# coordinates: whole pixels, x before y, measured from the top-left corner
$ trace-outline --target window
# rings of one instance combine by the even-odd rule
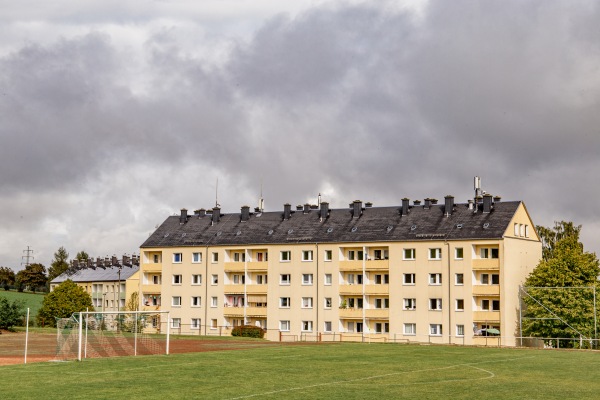
[[[240,275],[236,274],[234,275],[233,276],[233,283],[236,284],[245,284],[245,275]]]
[[[389,284],[389,274],[376,274],[375,277],[375,284]]]
[[[280,297],[280,308],[289,308],[290,306],[290,298],[288,297]]]
[[[514,223],[514,234],[515,236],[519,236],[519,225],[518,223]]]
[[[213,285],[217,285],[218,283],[218,275],[214,274],[211,277],[211,284]]]
[[[430,248],[429,251],[429,259],[432,260],[440,260],[441,258],[441,248]]]
[[[354,274],[348,274],[346,278],[348,284],[354,284]]]
[[[357,322],[356,325],[356,332],[358,333],[362,333],[363,331],[363,323],[361,322]]]
[[[332,298],[328,297],[327,297],[325,298],[324,299],[324,308],[329,309],[332,307]]]
[[[524,236],[524,226],[523,224],[519,224],[519,232],[520,236]]]
[[[303,297],[302,300],[302,308],[313,308],[313,298],[311,297]]]
[[[464,325],[456,325],[456,336],[464,336]]]
[[[498,300],[492,300],[492,310],[495,311],[500,311],[500,301]]]
[[[152,283],[155,284],[161,284],[161,280],[159,275],[153,275],[152,278]]]
[[[213,252],[212,255],[212,263],[218,263],[218,258],[219,260],[218,253],[219,252]]]
[[[289,331],[290,329],[290,321],[288,320],[283,320],[279,321],[279,327],[280,331]]]
[[[389,333],[389,323],[375,323],[375,332],[378,333]]]
[[[259,285],[266,284],[264,285],[268,284],[268,275],[256,275],[256,284],[261,284]]]
[[[429,284],[432,285],[441,285],[442,281],[442,275],[439,273],[431,273],[433,274],[429,274]]]
[[[403,309],[406,310],[415,310],[416,308],[416,299],[414,298],[404,298],[404,305]]]
[[[171,320],[171,324],[172,328],[180,328],[181,324],[181,319],[179,318],[174,318]]]
[[[324,261],[332,261],[332,250],[325,250],[324,253]]]
[[[302,321],[302,331],[309,332],[313,331],[312,330],[313,325],[312,321]]]
[[[406,260],[414,260],[415,258],[415,253],[416,253],[414,248],[406,248],[404,249],[403,250],[403,259]]]
[[[191,306],[194,307],[200,307],[201,305],[201,297],[199,296],[193,296],[191,299]]]
[[[481,309],[485,311],[489,311],[490,306],[489,301],[490,300],[484,299],[482,300],[481,301]]]
[[[464,299],[456,299],[455,302],[455,307],[456,311],[464,311]]]
[[[211,307],[216,307],[218,306],[218,302],[217,297],[213,296],[212,298],[211,296]]]
[[[348,253],[348,260],[355,260],[355,251],[351,250],[349,250]]]
[[[464,274],[460,273],[456,273],[455,276],[455,285],[464,285]]]
[[[198,318],[192,318],[191,321],[191,329],[199,329],[201,324],[201,320]]]
[[[174,253],[173,256],[173,263],[181,263],[182,261],[182,253]]]
[[[194,274],[196,275],[192,275],[192,285],[201,285],[202,283],[202,275],[198,274]]]
[[[494,259],[498,259],[499,257],[499,249],[497,248],[481,248],[480,251],[480,258],[485,259],[490,258]]]
[[[202,261],[202,253],[197,252],[193,252],[195,253],[192,253],[192,262],[195,263],[201,263]]]
[[[529,237],[529,230],[528,225],[525,225],[524,228],[524,233],[525,237]]]
[[[216,329],[218,328],[217,319],[211,319],[211,329]]]
[[[324,285],[331,285],[332,283],[332,274],[325,274],[324,279]]]
[[[245,262],[245,252],[234,252],[233,255],[233,261],[236,262]]]
[[[491,258],[494,259],[498,259],[499,257],[499,249],[497,248],[492,248],[491,251]]]
[[[182,275],[173,275],[172,281],[174,285],[181,285],[182,281]]]
[[[302,274],[302,284],[305,285],[312,285],[313,283],[313,274]]]
[[[172,299],[172,306],[177,307],[181,306],[181,297],[179,296],[173,296]]]
[[[489,284],[489,274],[481,274],[480,278],[481,282],[481,284]]]
[[[302,253],[302,261],[313,261],[313,251],[311,250],[303,250]]]
[[[325,321],[324,324],[324,332],[331,332],[332,330],[332,322],[330,321]]]
[[[378,309],[385,309],[389,308],[389,299],[387,298],[379,298],[375,299],[375,308]]]
[[[499,283],[499,274],[491,274],[491,284],[494,285],[498,285]]]
[[[403,284],[406,285],[414,285],[415,283],[415,274],[413,273],[409,273],[407,274],[403,274]]]
[[[289,262],[291,259],[291,252],[289,251],[281,251],[280,254],[280,261],[283,262]]]
[[[429,309],[432,310],[442,310],[442,299],[440,298],[430,298],[429,301]]]
[[[464,258],[464,253],[463,248],[455,248],[455,259],[460,260]]]
[[[430,335],[435,336],[441,336],[442,334],[442,325],[440,324],[430,324]]]
[[[416,324],[414,323],[404,323],[403,332],[406,335],[416,335]]]
[[[156,253],[153,257],[153,263],[157,263],[161,262],[159,260],[159,255],[157,254]]]
[[[289,274],[281,274],[280,277],[280,284],[283,285],[290,285],[291,279],[291,275]]]

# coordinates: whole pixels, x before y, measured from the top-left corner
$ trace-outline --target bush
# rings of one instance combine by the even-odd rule
[[[259,338],[264,338],[265,330],[259,327],[250,325],[243,325],[245,326],[240,326],[233,328],[232,332],[232,336],[244,337]]]
[[[23,317],[25,316],[24,306],[23,302],[19,300],[15,300],[11,302],[7,299],[3,297],[0,297],[0,328],[9,330],[13,326],[17,326],[21,325]]]

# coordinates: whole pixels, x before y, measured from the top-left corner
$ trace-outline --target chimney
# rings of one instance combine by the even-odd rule
[[[182,210],[181,208],[181,212],[179,220],[180,220],[180,224],[185,224],[183,223],[187,222],[187,209],[183,208]]]
[[[329,203],[325,202],[321,202],[320,207],[320,216],[321,220],[322,220],[328,217],[329,213]]]
[[[438,201],[438,199],[431,198],[430,200],[432,205],[437,205]]]
[[[212,218],[212,223],[214,224],[219,222],[220,218],[220,208],[218,207],[213,207]]]
[[[415,206],[419,206],[421,203],[421,201],[419,200],[414,200],[414,204]]]
[[[472,199],[469,199],[468,202],[468,208],[469,210],[473,210],[473,207],[474,203]]]
[[[373,203],[371,202],[367,202],[366,204],[365,202],[365,207],[367,208],[371,208],[373,205]]]
[[[402,201],[402,205],[401,214],[402,216],[406,216],[408,215],[409,207],[409,201],[411,201],[407,198],[403,198]]]
[[[493,199],[494,203],[499,202],[501,202],[501,197],[499,196],[494,196]]]
[[[305,214],[309,213],[310,209],[310,205],[311,204],[308,203],[304,204],[303,213]]]
[[[425,200],[424,198],[424,209],[429,209],[431,204],[431,200],[430,198],[426,198]]]
[[[356,218],[360,217],[362,210],[362,204],[361,200],[356,200],[352,203],[353,207],[353,218]]]
[[[490,194],[485,194],[483,197],[483,213],[489,213],[491,212],[492,204],[492,195]]]
[[[296,211],[301,211],[303,210],[303,206],[301,205],[297,205],[296,207]]]
[[[285,221],[286,220],[290,219],[291,215],[291,206],[289,203],[285,203],[287,204],[284,204],[284,213],[283,217]]]
[[[446,217],[448,217],[452,215],[454,204],[454,197],[450,195],[446,195],[448,196],[445,196],[445,200],[444,213]]]
[[[250,207],[246,205],[241,207],[241,221],[244,222],[249,220],[250,212],[249,213]]]
[[[118,262],[117,258],[116,256],[112,256],[111,259],[111,265],[114,266],[119,265]]]

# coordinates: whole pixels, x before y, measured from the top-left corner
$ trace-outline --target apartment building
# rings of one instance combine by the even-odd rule
[[[69,279],[85,290],[91,297],[95,311],[118,311],[124,308],[131,294],[139,290],[139,266],[134,265],[121,267],[115,266],[99,267],[94,269],[88,268],[77,270],[71,274],[63,273],[50,282],[50,290],[52,291],[61,283]]]
[[[170,329],[183,333],[211,334],[244,324],[265,327],[268,340],[308,337],[326,340],[333,336],[347,340],[387,340],[441,343],[515,345],[518,327],[519,287],[541,258],[541,244],[525,205],[520,201],[505,201],[487,194],[464,203],[455,203],[453,196],[446,196],[442,205],[434,199],[410,202],[406,197],[399,206],[378,207],[356,200],[344,209],[330,209],[328,203],[293,207],[285,203],[282,211],[268,212],[243,206],[240,213],[225,214],[217,207],[207,211],[200,209],[190,216],[184,208],[179,215],[168,217],[141,247],[140,294],[143,310],[170,310]],[[497,340],[489,341],[489,334],[499,333]]]

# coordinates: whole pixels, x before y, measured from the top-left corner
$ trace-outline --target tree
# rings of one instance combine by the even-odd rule
[[[15,300],[11,302],[6,298],[0,296],[0,329],[9,330],[12,326],[20,324],[25,314],[24,306],[23,302],[19,300]]]
[[[54,254],[54,258],[48,271],[48,281],[52,282],[51,281],[66,271],[69,267],[69,263],[67,262],[69,255],[64,247],[61,246]]]
[[[78,252],[75,258],[80,262],[82,261],[86,261],[90,258],[89,257],[88,253],[82,250],[83,251]]]
[[[125,307],[125,311],[139,311],[139,295],[137,291],[136,291],[131,294],[131,295]]]
[[[93,311],[94,310],[91,297],[84,289],[70,280],[67,280],[57,286],[53,291],[46,295],[37,316],[38,323],[46,325],[56,326],[56,318],[68,318],[74,313],[88,310]]]
[[[538,265],[528,277],[525,283],[527,294],[522,298],[526,307],[523,322],[523,336],[551,338],[595,338],[597,333],[594,316],[594,292],[600,285],[597,279],[600,274],[600,264],[594,253],[585,252],[582,244],[578,240],[579,226],[573,232],[564,235],[553,242],[551,247],[550,258],[541,260]],[[560,347],[577,347],[578,343],[572,340],[562,342]]]
[[[579,236],[582,226],[576,226],[571,222],[561,221],[559,222],[555,221],[553,229],[541,226],[535,226],[542,242],[542,258],[547,261],[551,258],[557,242],[566,237],[572,237],[579,242]]]
[[[38,288],[45,287],[48,280],[46,276],[46,269],[44,265],[37,263],[28,265],[24,270],[19,271],[16,276],[16,280],[20,288],[28,288],[35,293]]]
[[[0,286],[1,286],[6,290],[8,290],[10,286],[15,284],[15,274],[13,270],[7,267],[0,267]]]

